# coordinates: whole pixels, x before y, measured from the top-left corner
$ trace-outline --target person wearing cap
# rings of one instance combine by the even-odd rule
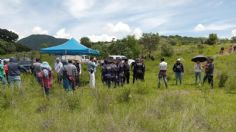
[[[96,63],[96,58],[90,58],[90,60],[87,64],[88,71],[90,76],[90,82],[89,80],[90,83],[89,84],[90,88],[95,88],[96,83],[95,76],[97,64]]]
[[[184,72],[184,68],[183,64],[182,64],[180,59],[177,59],[177,60],[173,67],[173,71],[175,72],[176,81],[176,85],[177,85],[179,80],[180,84],[181,86],[182,84],[182,75]]]
[[[159,69],[158,80],[158,88],[160,88],[160,84],[162,78],[164,82],[166,88],[168,88],[167,81],[167,63],[166,63],[164,58],[162,58],[159,66],[160,70]]]
[[[211,86],[212,89],[213,87],[213,81],[214,67],[213,60],[214,62],[213,58],[211,58],[209,57],[205,66],[204,65],[205,71],[205,75],[203,81],[203,85],[207,79],[208,81],[208,82]]]
[[[2,85],[5,85],[7,83],[6,79],[6,75],[4,69],[4,65],[2,64],[2,60],[0,60],[0,80],[2,83]]]
[[[45,95],[47,96],[49,95],[49,91],[52,87],[52,81],[53,83],[52,78],[52,69],[50,65],[49,66],[48,62],[44,61],[40,66],[41,71],[37,73],[39,75],[37,75],[40,79],[40,83],[43,88]]]
[[[57,80],[60,84],[62,80],[62,79],[60,75],[60,72],[63,66],[63,65],[59,58],[57,58],[55,63],[54,66],[54,70],[56,71],[57,75]]]

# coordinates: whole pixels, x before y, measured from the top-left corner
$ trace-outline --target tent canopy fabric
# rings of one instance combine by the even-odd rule
[[[60,45],[47,48],[43,48],[40,50],[43,54],[44,53],[59,55],[98,55],[100,54],[99,51],[91,49],[83,45],[78,42],[73,38],[69,40],[63,44]]]

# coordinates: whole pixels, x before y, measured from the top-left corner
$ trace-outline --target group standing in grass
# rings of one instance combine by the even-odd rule
[[[102,66],[102,82],[110,88],[112,84],[116,87],[118,86],[122,86],[126,83],[129,84],[130,75],[130,71],[133,70],[133,83],[137,80],[144,81],[145,71],[145,67],[143,59],[136,59],[136,61],[130,65],[128,63],[128,59],[122,60],[121,59],[115,60],[108,60],[110,59],[104,61],[104,63]],[[75,91],[76,87],[80,85],[80,76],[82,72],[82,67],[79,61],[66,60],[60,61],[60,59],[56,59],[54,66],[55,71],[57,76],[57,82],[63,85],[65,91]],[[5,62],[3,64],[1,59],[0,62],[0,80],[3,86],[9,83],[11,87],[21,87],[21,75],[20,69],[25,67],[20,66],[15,58],[10,58],[9,63]],[[48,62],[45,61],[41,63],[40,59],[36,59],[32,66],[32,72],[35,78],[40,85],[43,89],[45,95],[49,95],[49,92],[52,87],[53,81],[53,72],[51,67]],[[196,61],[194,66],[195,78],[195,83],[200,85],[207,81],[213,89],[213,80],[214,66],[212,58],[208,58],[206,64],[202,65],[201,61]],[[96,58],[91,58],[89,62],[87,62],[87,67],[89,75],[89,85],[92,89],[96,87],[96,81],[95,77],[96,71],[96,67],[98,66]],[[161,58],[161,61],[159,65],[158,82],[157,88],[160,88],[161,84],[161,80],[163,80],[165,87],[168,88],[167,77],[167,63],[164,58]],[[173,67],[173,72],[175,73],[176,85],[180,84],[181,85],[183,84],[183,80],[184,66],[181,62],[181,59],[177,59]],[[205,70],[205,75],[203,79],[201,75],[203,70]]]

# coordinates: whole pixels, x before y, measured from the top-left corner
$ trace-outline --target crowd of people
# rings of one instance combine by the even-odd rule
[[[82,72],[82,67],[80,61],[65,60],[61,60],[57,58],[54,65],[54,71],[51,67],[48,62],[44,61],[42,63],[40,59],[36,59],[32,65],[32,72],[39,85],[40,84],[44,91],[45,95],[48,95],[53,83],[53,70],[56,74],[56,82],[63,85],[65,91],[72,91],[76,90],[76,86],[80,86],[80,76]],[[144,81],[145,73],[145,67],[144,60],[138,58],[130,66],[128,63],[128,59],[119,59],[115,60],[111,59],[106,59],[101,66],[101,78],[103,83],[109,87],[107,88],[123,86],[125,83],[130,84],[130,74],[131,70],[133,74],[133,84],[137,80]],[[18,64],[16,58],[10,58],[9,63],[5,61],[2,63],[0,59],[0,79],[3,86],[8,84],[12,87],[21,87],[21,74],[20,69],[25,68]],[[203,84],[206,80],[210,85],[213,89],[213,80],[214,66],[212,58],[208,58],[206,64],[204,65],[199,61],[196,62],[194,66],[195,78],[195,84]],[[96,81],[95,77],[96,73],[96,68],[98,65],[96,58],[91,58],[87,63],[87,70],[89,74],[89,86],[94,89],[96,85]],[[167,75],[167,63],[164,58],[161,58],[159,66],[158,79],[157,87],[160,88],[162,79],[163,80],[165,87],[168,88]],[[182,85],[183,76],[184,70],[184,66],[180,59],[177,59],[173,67],[173,71],[175,74],[176,85]],[[202,80],[201,74],[204,69],[206,74]]]
[[[226,52],[224,47],[221,47],[220,52],[219,50],[219,55],[224,55],[225,53],[230,54],[234,53],[236,50],[236,45],[230,45],[227,51]]]

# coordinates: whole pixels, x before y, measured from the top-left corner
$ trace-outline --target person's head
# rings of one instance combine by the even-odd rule
[[[161,62],[165,61],[165,59],[163,58],[161,58]]]
[[[35,59],[36,62],[40,62],[40,59],[38,58]]]
[[[13,63],[17,62],[17,59],[13,57],[11,57],[10,60],[10,62],[14,62]]]
[[[61,59],[57,58],[56,61],[58,63],[61,61],[59,60]]]
[[[209,63],[211,63],[215,60],[211,57],[209,57],[208,60]]]
[[[198,64],[200,64],[200,61],[195,62]]]
[[[181,59],[177,59],[176,62],[179,63],[181,62]]]
[[[4,61],[4,65],[8,64],[8,63],[5,59]]]
[[[74,62],[72,60],[68,60],[68,63],[72,64]]]
[[[65,65],[69,64],[68,63],[68,61],[66,60],[62,60],[62,64]]]
[[[125,59],[124,62],[127,63],[128,63],[128,59]]]

